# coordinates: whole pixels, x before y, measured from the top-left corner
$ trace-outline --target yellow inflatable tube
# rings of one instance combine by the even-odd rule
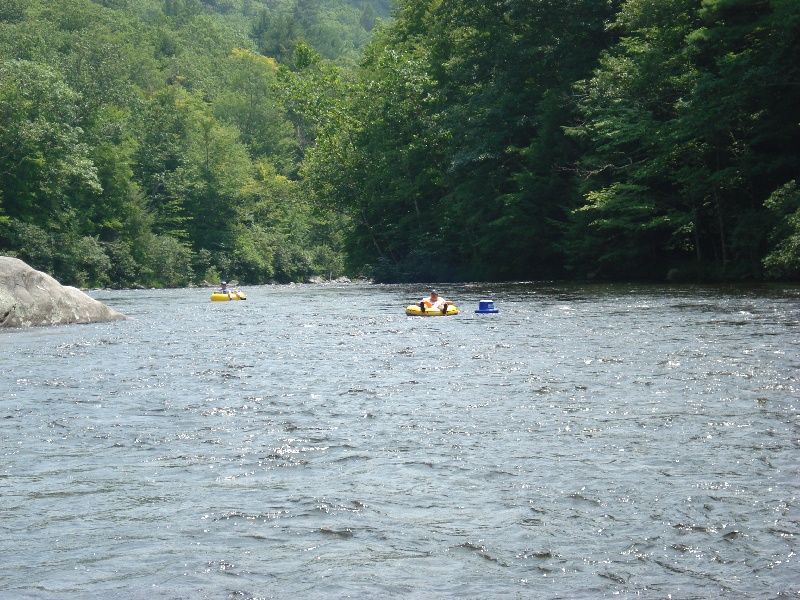
[[[234,291],[229,292],[231,293],[214,292],[211,296],[211,301],[218,301],[241,300],[246,300],[246,295],[244,292]]]
[[[428,308],[423,312],[420,307],[416,305],[409,305],[406,309],[406,314],[416,316],[445,316],[458,314],[458,308],[454,305],[450,304],[446,306],[446,311],[432,309]]]

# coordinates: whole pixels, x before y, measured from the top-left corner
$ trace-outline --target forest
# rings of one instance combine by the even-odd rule
[[[83,287],[176,287],[229,278],[252,284],[350,276],[388,282],[564,279],[679,281],[798,281],[800,267],[800,0],[4,0],[0,0],[0,254],[15,256],[67,283]]]

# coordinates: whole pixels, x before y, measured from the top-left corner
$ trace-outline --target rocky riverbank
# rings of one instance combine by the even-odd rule
[[[23,327],[81,323],[107,322],[125,319],[124,315],[96,300],[74,287],[62,285],[52,277],[31,267],[19,259],[0,256],[0,327]]]

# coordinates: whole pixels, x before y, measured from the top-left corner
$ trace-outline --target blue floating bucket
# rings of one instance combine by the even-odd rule
[[[479,303],[479,308],[475,310],[475,313],[482,314],[488,314],[499,313],[499,310],[494,307],[494,302],[491,300],[480,300]]]

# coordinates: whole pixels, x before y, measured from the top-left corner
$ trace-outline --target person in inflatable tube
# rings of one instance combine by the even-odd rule
[[[238,290],[231,290],[228,286],[227,281],[221,281],[221,289],[217,291],[217,293],[226,294],[229,298],[233,298],[234,294],[238,296]]]
[[[438,295],[438,290],[434,289],[430,291],[430,296],[421,300],[415,304],[420,307],[423,313],[427,310],[435,310],[444,312],[447,310],[447,306],[453,304],[452,302],[448,301]]]

